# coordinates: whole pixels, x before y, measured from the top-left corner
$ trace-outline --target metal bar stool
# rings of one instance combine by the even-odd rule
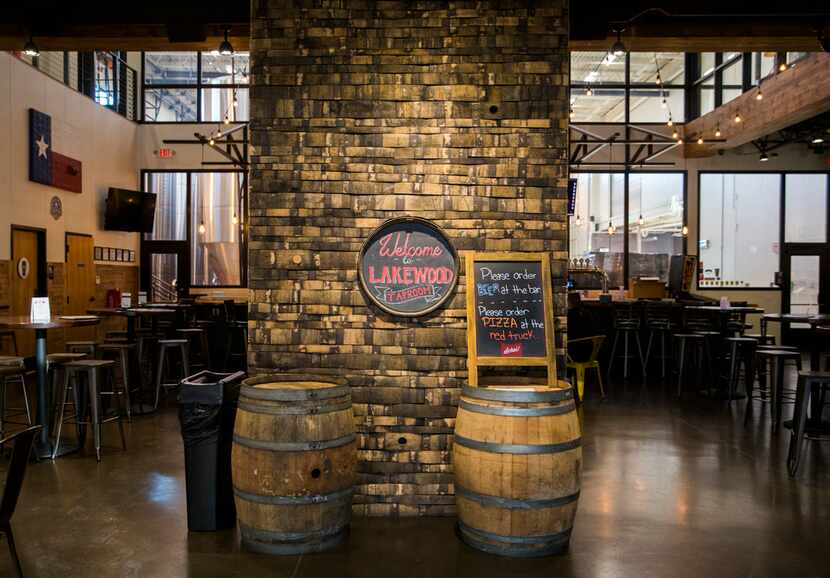
[[[728,395],[727,402],[731,402],[736,396],[737,383],[739,378],[739,369],[741,364],[743,364],[745,381],[745,390],[748,396],[751,394],[754,380],[754,359],[757,346],[757,342],[754,338],[744,337],[727,337],[725,341],[729,349],[729,372],[727,380],[728,390]]]
[[[18,356],[19,354],[15,331],[11,330],[4,330],[0,332],[0,350],[4,347],[5,343],[4,343],[7,339],[11,345],[10,349],[13,356]]]
[[[821,430],[821,413],[823,409],[826,394],[830,386],[830,372],[808,371],[800,371],[798,379],[795,404],[793,417],[791,438],[788,452],[787,463],[789,475],[795,477],[799,468],[804,438],[819,439],[827,436],[827,432]],[[817,408],[817,415],[813,416],[813,420],[808,420],[808,410],[812,396],[819,390],[819,400]],[[813,423],[816,418],[818,423]]]
[[[53,353],[47,355],[47,371],[49,388],[48,397],[50,411],[48,423],[53,424],[51,431],[55,431],[57,416],[57,410],[59,406],[59,395],[63,376],[65,371],[64,364],[73,361],[83,359],[87,357],[87,353]]]
[[[112,377],[115,362],[110,360],[82,359],[64,364],[65,374],[61,397],[62,401],[57,427],[52,459],[56,457],[60,447],[62,425],[65,420],[73,420],[77,427],[79,445],[82,445],[84,436],[81,430],[80,425],[92,425],[96,452],[96,459],[100,462],[101,454],[102,425],[116,420],[118,426],[123,448],[126,452],[126,440],[120,411],[115,411],[114,416],[104,417],[102,404],[104,396],[111,396],[117,398],[120,403],[124,403],[125,399],[122,392],[115,388],[108,390],[102,388],[99,378],[105,376],[102,372],[106,371]],[[74,387],[70,387],[70,381],[82,375],[86,377],[85,383],[87,387],[90,413],[90,421],[83,420],[85,404],[81,402],[81,380],[76,379]],[[75,413],[67,418],[65,412],[70,388],[73,393]]]
[[[0,392],[0,438],[5,435],[7,423],[18,423],[7,420],[8,415],[7,410],[12,410],[11,416],[26,415],[26,423],[31,427],[32,421],[31,412],[25,380],[25,373],[24,358],[20,357],[6,356],[0,357],[0,387],[2,387],[2,392]],[[20,385],[23,396],[24,408],[10,408],[6,406],[7,398],[7,391],[10,381],[13,381]]]
[[[120,372],[121,380],[113,382],[113,389],[119,388],[119,393],[123,393],[126,399],[126,410],[127,418],[131,423],[131,392],[138,392],[140,389],[137,385],[131,386],[130,381],[131,358],[135,358],[137,349],[135,343],[119,342],[103,343],[98,348],[102,358],[106,359],[111,356]]]
[[[195,372],[198,368],[205,369],[210,369],[210,350],[208,341],[207,332],[204,328],[179,328],[176,331],[181,337],[188,340],[190,356],[190,366]],[[194,353],[194,344],[198,344],[198,362],[193,361]]]
[[[158,407],[160,395],[162,388],[169,389],[175,388],[179,385],[179,381],[171,382],[164,382],[165,366],[172,366],[169,356],[172,350],[177,350],[181,353],[182,380],[190,375],[190,370],[188,356],[189,343],[187,339],[158,339],[159,351],[154,408]]]
[[[65,345],[67,352],[74,353],[84,353],[95,359],[97,355],[97,348],[99,344],[97,341],[92,341],[87,340],[83,341],[67,341]]]
[[[764,366],[765,370],[762,375],[766,375],[766,365],[772,366],[769,375],[772,409],[772,432],[777,433],[780,424],[784,400],[784,371],[786,362],[793,362],[800,373],[802,369],[800,352],[796,351],[777,349],[758,349],[756,354],[758,367]],[[753,396],[748,391],[745,418],[745,423],[747,422],[749,413],[752,409]],[[763,386],[759,380],[759,387]]]
[[[617,348],[621,335],[623,340],[623,352],[621,356],[623,360],[623,379],[629,379],[629,359],[635,358],[633,354],[629,354],[630,339],[632,335],[636,345],[643,377],[647,375],[639,333],[641,324],[639,312],[630,304],[620,304],[614,306],[614,323],[615,335],[609,362],[608,373],[610,382],[612,369],[617,356]]]
[[[704,362],[706,355],[706,339],[704,335],[697,333],[677,333],[672,336],[676,340],[677,350],[677,357],[678,362],[677,367],[678,374],[677,389],[677,396],[681,398],[683,391],[684,373],[687,366],[686,362],[688,355],[694,356],[697,362],[698,385],[701,381]]]
[[[644,362],[646,367],[648,367],[652,352],[652,347],[659,344],[659,354],[654,356],[660,360],[661,370],[661,378],[665,379],[666,375],[666,361],[671,358],[670,352],[671,350],[671,332],[673,328],[672,319],[672,307],[661,303],[647,303],[645,309],[645,325],[649,333],[646,349]]]

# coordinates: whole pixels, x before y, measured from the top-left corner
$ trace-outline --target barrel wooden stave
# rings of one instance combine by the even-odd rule
[[[243,543],[253,551],[277,554],[293,554],[325,550],[339,543],[345,535],[351,515],[351,496],[356,474],[356,441],[350,393],[344,385],[320,380],[273,380],[262,376],[246,380],[241,392],[235,430],[232,459],[236,506]]]
[[[497,554],[512,556],[539,556],[557,553],[566,550],[577,506],[581,465],[580,428],[569,387],[556,390],[545,388],[509,388],[511,397],[521,400],[522,391],[529,393],[527,402],[490,399],[476,399],[477,395],[496,396],[509,389],[498,387],[485,392],[464,388],[457,418],[453,454],[460,533],[463,539],[474,547]],[[536,391],[562,398],[556,401],[532,401]]]

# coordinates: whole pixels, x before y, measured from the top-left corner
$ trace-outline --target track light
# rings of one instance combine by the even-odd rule
[[[759,160],[761,162],[767,162],[769,159],[768,154],[765,152],[767,151],[762,151],[760,155]]]
[[[30,34],[23,48],[24,54],[31,57],[37,57],[40,53],[38,48],[34,42],[32,37]]]
[[[742,117],[741,117],[739,112],[736,112],[736,113],[733,119],[735,123],[741,123],[742,121]]]
[[[617,38],[611,48],[611,53],[616,57],[620,57],[624,55],[626,51],[625,46],[621,39],[621,31],[617,29]]]
[[[714,134],[716,138],[720,138],[721,136],[721,132],[718,124],[716,127],[715,133]]]
[[[229,27],[225,27],[224,34],[224,40],[220,44],[218,50],[219,54],[227,56],[233,54],[234,50],[231,44],[228,39]]]
[[[199,234],[204,235],[206,231],[206,229],[204,221],[202,220],[199,225],[198,228],[198,230]]]

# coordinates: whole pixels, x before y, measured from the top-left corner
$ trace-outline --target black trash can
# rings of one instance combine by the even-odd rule
[[[182,380],[179,402],[179,418],[185,453],[185,462],[188,530],[193,531],[212,531],[234,527],[236,518],[231,475],[231,453],[234,424],[241,380],[245,377],[244,372],[229,373],[216,373],[206,370]]]

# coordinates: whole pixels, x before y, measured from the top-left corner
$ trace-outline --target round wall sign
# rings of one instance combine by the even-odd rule
[[[57,196],[53,196],[50,202],[50,213],[54,220],[58,220],[62,215],[62,203],[61,199]]]
[[[31,269],[29,260],[25,257],[21,257],[17,263],[17,272],[18,276],[22,279],[26,279],[29,275]]]
[[[381,309],[394,315],[414,317],[426,314],[441,306],[449,297],[458,279],[458,259],[455,250],[441,229],[431,222],[422,218],[404,217],[387,221],[371,234],[361,249],[358,266],[360,283],[367,297]]]

